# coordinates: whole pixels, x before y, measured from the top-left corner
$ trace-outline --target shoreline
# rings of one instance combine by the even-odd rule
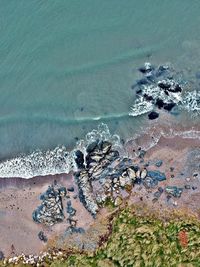
[[[32,218],[32,213],[40,204],[39,196],[47,190],[49,186],[53,184],[55,179],[56,183],[67,188],[74,186],[74,191],[68,193],[72,202],[72,207],[76,209],[76,213],[77,227],[84,229],[85,234],[73,234],[65,237],[65,241],[72,246],[77,246],[80,248],[85,241],[87,244],[85,248],[89,247],[94,249],[98,247],[98,238],[106,229],[106,223],[102,227],[99,221],[99,217],[106,218],[109,213],[107,209],[101,208],[95,220],[80,201],[78,195],[78,188],[72,173],[56,175],[40,176],[29,179],[17,178],[0,178],[0,193],[1,191],[0,212],[1,220],[0,229],[3,241],[0,249],[4,252],[5,256],[18,255],[22,252],[26,254],[37,254],[46,248],[48,243],[41,242],[38,237],[38,232],[42,231],[47,235],[49,240],[54,240],[53,244],[62,246],[63,234],[69,225],[66,219],[62,222],[50,227],[35,223]],[[148,170],[153,170],[157,169],[166,175],[166,180],[158,183],[160,187],[173,186],[184,188],[183,192],[180,198],[171,197],[168,201],[164,193],[155,201],[153,200],[156,189],[146,188],[136,184],[132,189],[130,193],[123,193],[124,199],[130,205],[138,205],[142,207],[146,205],[150,211],[158,210],[162,216],[166,216],[168,211],[179,210],[184,210],[195,216],[198,220],[200,219],[199,208],[196,204],[200,198],[199,176],[194,178],[194,172],[200,172],[197,165],[192,166],[192,161],[188,161],[188,157],[191,157],[192,150],[198,150],[200,146],[200,139],[195,139],[176,137],[171,138],[161,137],[156,146],[149,149],[142,158],[137,156],[133,152],[133,146],[129,141],[126,145],[126,151],[129,147],[129,155],[134,155],[132,162],[142,167],[149,162]],[[156,168],[155,163],[162,159],[162,165]],[[139,139],[137,145],[140,154],[141,149]],[[77,245],[77,238],[81,238],[82,241]],[[64,202],[64,209],[66,209],[67,198]],[[15,252],[11,251],[12,244],[15,248]],[[196,157],[199,157],[200,151],[197,151]],[[185,189],[186,184],[191,189]],[[61,239],[57,238],[60,234]],[[173,171],[169,170],[174,167]],[[95,228],[96,234],[93,233]],[[184,175],[180,174],[184,171]],[[192,158],[195,159],[195,154]],[[55,236],[57,241],[55,242]]]

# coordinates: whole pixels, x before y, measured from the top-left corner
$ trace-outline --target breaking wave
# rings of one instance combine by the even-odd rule
[[[48,150],[44,152],[39,150],[27,155],[23,155],[0,163],[0,177],[5,178],[15,177],[19,177],[28,179],[36,176],[55,175],[55,174],[68,173],[72,170],[76,168],[74,159],[75,155],[75,150],[79,149],[85,152],[85,149],[88,144],[97,139],[102,140],[106,140],[111,141],[114,147],[120,147],[120,139],[118,135],[111,135],[107,125],[103,123],[99,125],[97,130],[93,130],[86,135],[85,139],[78,141],[77,146],[71,151],[67,151],[67,148],[65,146],[57,147],[53,150]]]

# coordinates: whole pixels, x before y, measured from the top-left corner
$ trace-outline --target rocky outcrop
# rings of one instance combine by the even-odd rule
[[[42,202],[40,206],[32,213],[32,217],[35,222],[44,224],[50,226],[54,225],[55,223],[62,222],[64,218],[62,200],[61,195],[62,197],[64,193],[65,195],[66,190],[63,189],[63,187],[56,190],[53,186],[49,186],[49,187],[45,193],[40,196],[40,198]]]

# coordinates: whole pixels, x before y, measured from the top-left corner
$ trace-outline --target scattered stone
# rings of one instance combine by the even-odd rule
[[[163,163],[163,161],[161,160],[159,160],[155,163],[156,167],[160,167]]]
[[[148,118],[151,120],[157,119],[159,117],[159,113],[158,113],[154,111],[153,111],[148,114]]]
[[[119,196],[117,196],[114,201],[114,205],[116,206],[120,206],[123,202],[122,198]]]
[[[74,192],[74,187],[72,186],[66,189],[70,192]]]
[[[147,175],[152,178],[160,182],[161,181],[167,180],[166,179],[166,175],[165,174],[160,172],[161,171],[148,171]]]
[[[155,199],[152,199],[153,204],[154,203],[158,201],[158,198],[153,198]]]
[[[195,190],[198,188],[196,186],[192,186],[192,189]]]
[[[176,187],[178,186],[166,186],[165,189],[166,193],[177,198],[181,197],[181,196],[183,189],[181,188]]]
[[[191,180],[190,177],[186,177],[188,178],[184,179],[188,182]]]
[[[191,189],[191,186],[189,185],[185,185],[185,189]]]
[[[38,234],[39,239],[44,242],[46,243],[48,240],[47,236],[45,235],[43,231],[40,231]]]

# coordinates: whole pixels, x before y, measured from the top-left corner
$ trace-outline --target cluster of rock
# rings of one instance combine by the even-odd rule
[[[75,174],[79,190],[79,196],[80,200],[89,212],[93,215],[95,215],[99,209],[96,199],[93,193],[92,181],[97,180],[106,176],[109,170],[108,166],[112,164],[115,160],[119,158],[119,152],[116,150],[112,150],[112,144],[107,141],[96,141],[89,144],[87,148],[85,158],[81,151],[76,151],[76,161],[79,171]]]
[[[53,188],[55,187],[50,185],[46,192],[41,195],[40,198],[42,202],[40,206],[32,213],[32,217],[35,222],[44,224],[50,226],[54,225],[55,223],[62,222],[64,219],[63,206],[62,201],[62,197],[66,195],[66,189],[65,187],[61,187],[57,189]]]
[[[166,179],[165,174],[157,170],[155,171],[148,171],[145,167],[139,168],[138,166],[134,165],[132,159],[120,157],[119,152],[112,149],[112,144],[107,141],[96,141],[88,145],[85,155],[79,150],[77,154],[78,156],[76,160],[79,171],[75,173],[79,191],[79,197],[85,207],[92,215],[96,215],[100,207],[109,199],[118,207],[122,202],[122,190],[126,190],[126,192],[130,192],[133,185],[136,184],[143,184],[147,188],[152,188],[157,187],[158,183]],[[159,162],[159,166],[163,163]]]
[[[149,63],[145,63],[143,67],[139,68],[140,73],[144,76],[139,80],[132,86],[132,90],[133,89],[137,88],[136,92],[136,96],[146,102],[149,109],[153,109],[155,106],[159,109],[163,109],[167,111],[171,111],[179,102],[181,99],[181,95],[182,89],[179,83],[175,81],[173,77],[172,72],[168,66],[162,65],[156,68]],[[159,113],[155,111],[151,111],[148,115],[149,119],[155,119],[159,117]],[[134,110],[134,106],[132,109]]]

